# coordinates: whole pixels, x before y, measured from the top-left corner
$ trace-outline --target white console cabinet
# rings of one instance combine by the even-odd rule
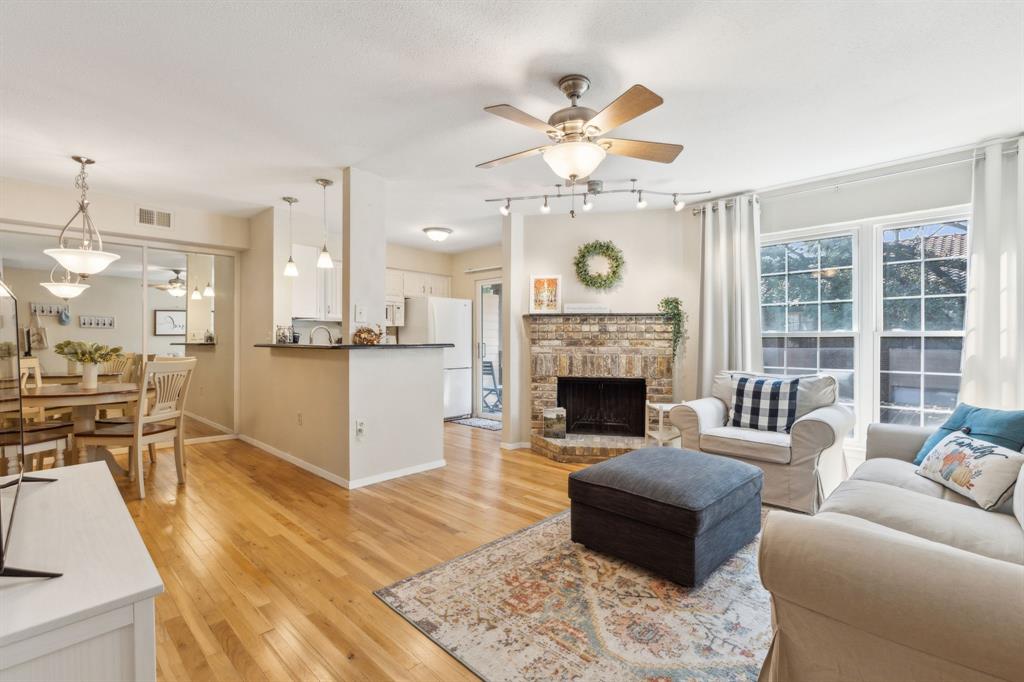
[[[0,578],[0,681],[156,680],[155,597],[163,591],[163,584],[105,463],[96,462],[34,473],[59,479],[51,483],[23,483],[17,505],[7,563],[20,568],[63,572],[61,577],[47,580]]]

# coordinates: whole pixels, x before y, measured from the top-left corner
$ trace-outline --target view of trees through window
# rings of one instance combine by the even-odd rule
[[[862,425],[874,419],[889,423],[928,425],[941,424],[956,406],[959,393],[966,305],[968,220],[959,219],[894,226],[854,225],[845,233],[761,245],[760,255],[763,362],[767,373],[792,375],[827,373],[837,377],[841,403],[859,406],[865,413],[858,420]],[[863,291],[868,300],[857,301],[857,291]],[[857,243],[873,247],[861,251]]]
[[[835,376],[840,386],[840,402],[852,404],[854,399],[854,365],[856,340],[854,333],[854,240],[852,234],[821,239],[792,241],[784,244],[766,245],[761,248],[761,297],[763,357],[765,370],[770,373],[794,375],[823,372]]]
[[[884,422],[919,425],[931,425],[943,422],[956,405],[960,380],[967,281],[967,220],[886,229],[882,230],[882,332],[879,342],[879,389],[880,419]]]

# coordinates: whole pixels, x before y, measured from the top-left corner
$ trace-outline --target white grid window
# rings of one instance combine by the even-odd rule
[[[879,418],[881,422],[918,425],[941,424],[957,404],[962,360],[967,278],[967,246],[968,222],[964,220],[881,228],[881,332],[879,336]]]
[[[763,360],[766,373],[801,375],[822,372],[835,376],[840,386],[840,402],[853,406],[855,383],[855,245],[854,236],[847,234],[818,239],[805,239],[761,246],[761,301]]]

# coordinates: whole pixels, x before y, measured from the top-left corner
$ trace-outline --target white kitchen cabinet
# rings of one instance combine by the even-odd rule
[[[318,247],[299,244],[294,244],[292,253],[298,270],[298,276],[291,279],[292,290],[292,317],[307,318],[319,318],[319,299],[321,272],[315,265],[320,251]]]
[[[450,276],[411,271],[402,271],[403,279],[402,295],[406,297],[427,296],[433,296],[446,297],[450,296],[451,280]]]
[[[342,321],[342,284],[341,261],[334,261],[334,269],[320,271],[324,274],[320,280],[321,286],[321,293],[319,299],[321,303],[321,320]]]
[[[392,268],[387,268],[385,272],[385,295],[389,297],[402,297],[405,295],[404,282],[404,271]]]
[[[320,252],[320,247],[296,244],[292,253],[299,272],[298,276],[292,279],[292,317],[338,321],[342,320],[342,284],[341,261],[334,261],[334,269],[321,269],[316,267],[316,262]]]

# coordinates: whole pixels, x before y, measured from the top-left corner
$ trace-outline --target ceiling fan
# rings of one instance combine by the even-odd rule
[[[477,168],[491,168],[515,160],[542,154],[545,161],[556,174],[574,184],[587,178],[604,159],[607,153],[663,163],[672,163],[683,149],[682,145],[612,138],[605,136],[614,129],[662,104],[663,99],[642,85],[634,85],[599,112],[576,103],[590,87],[590,80],[585,76],[574,74],[559,79],[558,88],[570,99],[571,105],[552,114],[546,123],[508,104],[485,107],[485,111],[536,130],[547,135],[552,143],[478,164]]]
[[[150,284],[149,287],[164,291],[170,295],[176,297],[182,297],[186,295],[187,291],[186,286],[186,281],[181,276],[183,270],[171,270],[174,276],[166,283],[158,284]]]

